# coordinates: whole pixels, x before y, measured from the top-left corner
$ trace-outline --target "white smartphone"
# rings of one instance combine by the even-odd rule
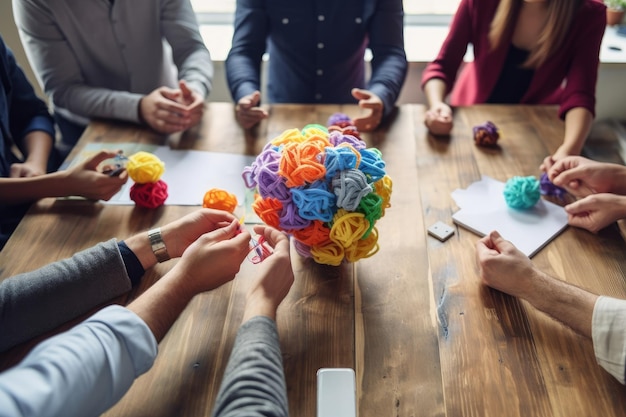
[[[320,368],[317,373],[317,417],[356,417],[356,398],[355,373],[353,369],[347,368]]]

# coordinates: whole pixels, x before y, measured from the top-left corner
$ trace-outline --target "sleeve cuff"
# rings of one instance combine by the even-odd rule
[[[596,302],[593,313],[592,322],[592,337],[594,350],[598,364],[617,379],[620,383],[625,384],[626,362],[626,325],[626,301],[608,297],[600,296]]]

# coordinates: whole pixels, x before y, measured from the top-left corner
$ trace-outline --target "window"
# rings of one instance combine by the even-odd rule
[[[404,0],[404,6],[406,17],[419,16],[424,16],[418,20],[422,21],[429,16],[453,15],[457,8],[460,0],[439,0],[435,1],[421,0]],[[190,0],[194,9],[199,15],[199,20],[203,22],[211,16],[223,23],[223,19],[230,18],[232,21],[232,14],[235,12],[236,0]]]

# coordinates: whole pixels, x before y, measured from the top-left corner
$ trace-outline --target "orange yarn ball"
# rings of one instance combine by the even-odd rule
[[[130,190],[130,198],[135,202],[137,206],[152,209],[162,206],[168,197],[167,185],[163,180],[159,180],[153,183],[147,183],[143,184],[137,183],[133,184]]]
[[[238,203],[237,199],[235,195],[225,190],[215,188],[206,192],[203,199],[203,208],[209,208],[227,211],[233,213]]]

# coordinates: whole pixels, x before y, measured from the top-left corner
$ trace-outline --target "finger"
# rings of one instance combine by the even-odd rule
[[[582,213],[586,213],[590,211],[590,205],[586,197],[582,199],[567,205],[564,208],[568,214],[576,215]]]
[[[352,96],[356,99],[359,100],[367,99],[371,97],[371,93],[369,91],[357,88],[353,88],[351,91]]]
[[[96,154],[89,159],[84,163],[84,168],[92,170],[96,170],[97,166],[103,161],[107,159],[115,157],[118,153],[104,150],[101,150]]]
[[[192,91],[188,86],[185,80],[179,80],[179,87],[183,96],[184,97],[188,97],[192,96]]]

